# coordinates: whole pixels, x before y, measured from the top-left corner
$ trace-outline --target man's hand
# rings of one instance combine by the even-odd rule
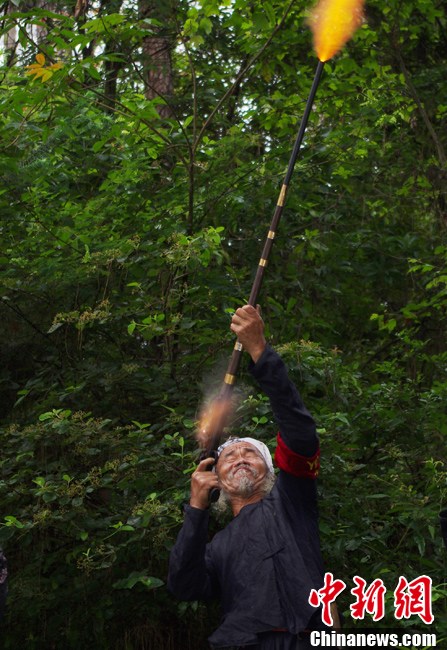
[[[209,491],[218,487],[218,478],[215,472],[210,471],[210,469],[216,460],[211,457],[204,459],[201,461],[192,475],[191,480],[191,487],[190,506],[203,510],[208,508],[209,504]]]
[[[237,309],[233,316],[230,328],[237,336],[239,341],[250,355],[254,363],[259,359],[265,349],[266,343],[264,335],[264,323],[260,315],[259,310],[250,305],[246,305]]]

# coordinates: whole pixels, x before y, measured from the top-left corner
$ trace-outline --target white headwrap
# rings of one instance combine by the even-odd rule
[[[218,448],[217,452],[219,456],[224,449],[233,444],[241,442],[249,443],[255,447],[262,457],[266,464],[268,471],[272,473],[274,472],[274,469],[271,455],[269,450],[267,446],[262,442],[253,438],[249,437],[240,438],[236,437],[231,437],[222,444]]]

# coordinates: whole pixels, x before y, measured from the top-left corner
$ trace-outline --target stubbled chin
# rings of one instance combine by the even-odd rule
[[[250,470],[243,471],[239,470],[233,479],[232,484],[232,493],[238,495],[247,497],[252,495],[255,489],[255,478]]]
[[[249,473],[250,475],[254,476],[255,474],[251,468],[244,466],[242,467],[236,468],[233,473],[233,476],[241,472]]]

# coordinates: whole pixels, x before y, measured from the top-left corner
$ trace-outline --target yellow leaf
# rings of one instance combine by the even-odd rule
[[[30,75],[34,74],[39,70],[43,68],[37,64],[33,64],[26,67],[28,68],[27,70],[25,73],[25,74]]]
[[[33,70],[31,74],[34,74],[36,79],[39,77],[43,77],[44,73],[45,75],[46,69],[44,68],[40,67]]]
[[[53,70],[55,70],[54,71],[59,69],[63,67],[63,64],[61,62],[57,62],[57,63],[52,64],[48,67]]]
[[[45,57],[42,53],[38,53],[36,56],[36,61],[37,59],[38,64],[40,64],[40,66],[43,66],[45,62]]]

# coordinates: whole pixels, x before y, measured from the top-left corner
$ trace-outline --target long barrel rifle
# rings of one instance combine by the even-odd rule
[[[261,255],[249,298],[247,303],[255,308],[267,265],[278,229],[294,169],[302,143],[325,63],[337,53],[350,38],[363,21],[363,0],[321,0],[311,13],[309,20],[314,39],[314,48],[318,58],[318,62],[313,81],[308,97],[277,202]],[[214,457],[217,462],[217,452],[232,411],[233,393],[241,360],[243,349],[239,341],[236,340],[219,393],[208,405],[200,423],[200,430],[197,436],[202,448],[200,459]],[[217,501],[220,491],[216,488],[210,491],[210,501]]]

